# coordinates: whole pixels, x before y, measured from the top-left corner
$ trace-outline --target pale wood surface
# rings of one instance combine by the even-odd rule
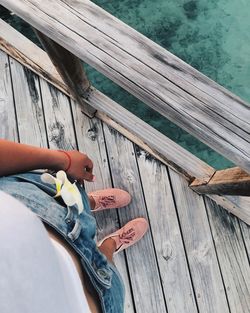
[[[228,297],[228,301],[230,306],[231,312],[237,313],[250,312],[250,274],[248,257],[245,249],[244,242],[238,221],[235,217],[226,213],[224,209],[220,207],[213,201],[205,197],[205,202],[207,207],[209,219],[217,253],[224,282]],[[231,256],[236,255],[236,258]]]
[[[186,259],[185,250],[180,230],[170,183],[166,166],[165,166],[149,154],[137,147],[136,153],[141,179],[143,189],[149,217],[151,223],[151,227],[155,249],[159,266],[162,283],[168,311],[168,313],[178,313],[197,312],[196,302],[188,266]],[[154,192],[156,190],[161,192]]]
[[[250,196],[250,175],[238,167],[237,167],[216,171],[209,181],[206,183],[199,181],[199,179],[195,179],[191,184],[190,187],[195,191],[202,194],[237,195]]]
[[[1,19],[0,20],[0,48],[8,54],[18,61],[23,64],[37,74],[41,76],[46,80],[50,82],[54,81],[58,89],[62,90],[65,93],[69,93],[69,92],[46,52],[44,51],[23,35]]]
[[[248,105],[192,69],[183,62],[174,57],[163,49],[107,13],[89,1],[70,1],[54,0],[53,4],[48,0],[41,1],[37,0],[31,0],[27,2],[20,0],[13,1],[1,0],[2,4],[23,18],[36,28],[86,62],[93,66],[98,70],[156,110],[176,123],[245,170],[250,172],[250,110]]]
[[[207,196],[216,202],[217,204],[221,206],[228,211],[236,216],[249,225],[250,225],[250,199],[249,197],[237,196],[224,196],[214,195],[212,194]]]
[[[10,68],[8,56],[0,50],[0,130],[1,138],[7,139],[9,140],[18,141],[18,135],[16,123],[15,109],[14,104],[13,92],[11,84]]]
[[[47,132],[49,147],[53,149],[63,149],[68,150],[77,148],[76,142],[73,124],[73,120],[71,115],[71,111],[70,104],[68,97],[63,94],[53,87],[48,85],[43,79],[40,82],[43,99],[44,114],[45,116]]]
[[[242,232],[244,239],[244,240],[246,247],[249,261],[250,259],[250,227],[248,225],[241,221],[239,221]]]
[[[13,91],[15,99],[16,115],[17,115],[19,136],[20,142],[30,144],[37,146],[38,145],[43,147],[47,146],[47,142],[45,124],[43,115],[43,111],[40,92],[39,81],[39,77],[29,70],[30,69],[25,68],[16,61],[10,58],[10,62],[13,85]],[[29,115],[26,113],[29,112]]]
[[[13,62],[11,74],[15,75],[15,87],[19,110],[23,109],[27,117],[20,115],[23,119],[18,120],[18,127],[21,131],[20,136],[28,142],[41,146],[49,143],[51,147],[71,149],[77,147],[86,152],[94,159],[97,178],[96,183],[86,183],[87,190],[114,186],[124,188],[132,194],[133,201],[127,208],[116,210],[99,213],[97,217],[99,238],[135,217],[144,216],[150,221],[150,232],[135,246],[126,251],[125,256],[121,255],[115,259],[125,282],[127,293],[125,313],[155,312],[184,313],[240,313],[249,311],[249,295],[250,271],[249,267],[250,247],[250,227],[241,222],[239,227],[237,218],[233,218],[213,203],[206,200],[207,212],[202,197],[194,193],[189,187],[185,179],[136,146],[130,141],[96,118],[91,120],[81,113],[80,107],[42,80],[36,78],[22,81],[24,75],[19,63]],[[4,137],[5,129],[15,128],[15,121],[4,119],[4,127],[0,128],[0,136]],[[36,125],[45,119],[44,133],[37,131]],[[38,102],[29,99],[38,86]],[[2,96],[5,111],[9,95],[5,92]],[[248,198],[240,197],[244,205],[249,204]],[[29,109],[25,111],[26,101],[29,101]],[[231,201],[237,202],[234,196]],[[36,108],[42,106],[41,111]]]
[[[229,313],[228,305],[224,287],[216,254],[204,203],[203,198],[188,188],[187,182],[170,169],[170,177],[174,196],[185,246],[195,291],[197,296],[197,301],[200,312],[211,312],[209,313],[220,312]]]
[[[82,109],[88,116],[93,117],[96,110],[90,107],[83,99],[88,97],[88,92],[90,87],[90,83],[87,77],[83,68],[83,65],[79,59],[70,52],[49,38],[45,35],[38,31],[35,32],[58,72],[61,76],[68,88],[77,100],[82,107]]]

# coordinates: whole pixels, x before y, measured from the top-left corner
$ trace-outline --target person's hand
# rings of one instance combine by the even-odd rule
[[[88,181],[92,181],[94,180],[93,169],[93,163],[89,157],[85,154],[75,150],[70,150],[72,151],[57,151],[64,157],[64,161],[61,169],[64,170],[68,169],[66,172],[69,177],[80,182],[82,184],[84,180]],[[71,162],[70,166],[68,168],[69,162]],[[68,158],[66,154],[68,154]],[[69,159],[70,157],[71,161]]]

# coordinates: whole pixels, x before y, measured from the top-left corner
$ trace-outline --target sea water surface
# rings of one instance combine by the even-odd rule
[[[250,0],[193,0],[189,1],[183,0],[126,0],[120,1],[108,0],[94,0],[95,3],[173,53],[209,77],[249,102],[250,102],[250,63],[249,59],[250,53]],[[87,69],[90,80],[100,90],[185,148],[217,169],[233,166],[233,164],[180,128],[158,114],[105,77],[88,66]],[[0,16],[35,41],[33,33],[26,24],[15,16],[11,16],[9,12],[0,7]]]

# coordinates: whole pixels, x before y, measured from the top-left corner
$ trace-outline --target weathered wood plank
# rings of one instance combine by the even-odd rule
[[[90,107],[84,100],[84,98],[87,98],[90,86],[90,83],[84,71],[83,66],[80,60],[75,56],[67,50],[40,32],[36,31],[37,36],[50,57],[52,61],[58,72],[61,76],[68,88],[74,96],[74,97],[82,107],[82,109],[88,116],[93,117],[96,111],[96,110]]]
[[[41,91],[43,102],[44,112],[46,123],[48,139],[49,147],[53,149],[60,149],[71,150],[77,148],[74,130],[73,125],[73,121],[71,113],[70,103],[68,97],[63,94],[59,92],[52,86],[43,80],[40,81]]]
[[[246,248],[248,256],[249,261],[250,263],[250,226],[241,221],[239,221],[242,233]]]
[[[129,269],[132,288],[134,295],[135,308],[137,313],[166,312],[165,302],[159,275],[159,273],[152,239],[151,230],[137,244],[126,251],[126,255]],[[141,185],[132,142],[104,124],[104,133],[106,140],[108,154],[114,186],[128,191],[132,197],[132,201],[126,209],[118,211],[120,220],[123,225],[133,218],[142,217],[148,218]]]
[[[207,208],[209,219],[218,257],[223,278],[227,294],[231,312],[237,313],[250,312],[250,270],[248,257],[246,253],[245,247],[238,221],[236,218],[230,215],[213,201],[205,197],[205,201]]]
[[[159,266],[160,274],[168,311],[168,313],[178,313],[197,312],[196,302],[193,290],[185,252],[177,217],[166,166],[162,164],[140,148],[136,146],[136,153],[147,209],[151,227],[156,254]]]
[[[72,109],[74,122],[79,150],[85,152],[90,157],[94,164],[94,173],[96,177],[96,182],[85,182],[86,191],[88,192],[105,188],[111,188],[112,184],[111,175],[109,167],[108,160],[103,133],[102,124],[100,120],[95,118],[91,119],[82,113],[81,108],[78,104],[72,101]],[[98,239],[102,238],[118,229],[120,227],[116,210],[106,210],[95,213],[98,233],[97,234]],[[122,277],[126,287],[125,302],[125,313],[134,313],[134,310],[131,290],[127,268],[124,254],[122,253],[116,255],[115,263]]]
[[[149,41],[142,36],[136,37],[137,33],[114,19],[110,19],[109,15],[89,1],[67,1],[55,0],[52,5],[50,0],[41,1],[33,0],[26,2],[19,0],[13,2],[2,0],[2,4],[12,10],[26,20],[36,28],[69,50],[78,57],[90,64],[153,108],[201,140],[245,170],[250,172],[250,110],[248,105],[224,92],[224,101],[215,101],[217,88],[212,88],[211,92],[204,91],[199,100],[199,88],[196,88],[195,92],[190,89],[186,90],[179,82],[180,77],[185,74],[185,66],[181,71],[180,75],[171,80],[167,78],[152,66],[152,59],[164,60],[157,52],[158,47],[151,42],[149,47]],[[147,61],[144,57],[148,48],[151,52],[151,59]],[[132,49],[138,44],[141,48],[140,55]],[[164,69],[164,73],[168,72],[168,68],[163,67],[165,63],[161,61],[161,65]],[[95,14],[95,24],[89,19]],[[230,110],[227,102],[231,101]],[[209,85],[209,79],[204,83]],[[156,50],[153,54],[151,49]],[[214,97],[209,97],[210,93]]]
[[[235,195],[250,196],[250,175],[239,168],[235,167],[236,168],[231,168],[224,170],[216,171],[209,181],[208,183],[200,182],[197,178],[192,182],[190,186],[193,190],[201,194],[208,194],[231,195]]]
[[[190,180],[195,176],[205,182],[211,177],[215,170],[199,159],[166,137],[146,123],[141,120],[112,100],[92,87],[92,91],[86,101],[93,107],[98,110],[97,115],[99,119],[103,120],[106,124],[110,125],[124,135],[160,160],[162,162],[175,169]],[[67,94],[69,94],[67,87],[61,79],[46,53],[4,22],[0,20],[0,26],[3,26],[7,34],[4,38],[6,39],[4,45],[0,43],[0,48],[5,50],[20,62],[26,66],[30,67],[43,78]],[[17,38],[17,43],[15,46],[15,38]]]
[[[4,51],[8,54],[26,67],[30,69],[37,74],[41,76],[46,80],[50,82],[53,81],[57,88],[65,93],[69,93],[67,87],[56,70],[53,64],[48,56],[46,52],[41,49],[27,38],[17,31],[7,23],[0,19],[0,27],[1,31],[0,36],[0,49]]]
[[[13,94],[12,87],[9,62],[8,57],[4,52],[0,51],[0,138],[9,140],[18,141],[18,134],[16,122],[15,110]]]
[[[170,169],[170,178],[179,219],[190,269],[195,292],[197,299],[198,307],[200,312],[212,313],[217,312],[229,313],[229,309],[218,262],[215,251],[212,237],[204,203],[203,198],[189,189],[186,181],[173,171]]]
[[[250,199],[249,197],[237,196],[220,196],[211,194],[207,196],[216,202],[216,203],[224,208],[239,218],[246,223],[250,225]]]
[[[43,111],[40,92],[39,81],[38,76],[31,72],[29,69],[25,68],[20,64],[14,60],[10,58],[11,72],[13,85],[13,89],[15,100],[16,111],[18,123],[18,128],[19,132],[20,142],[33,145],[38,145],[42,147],[46,147],[47,145],[46,130],[44,120]]]

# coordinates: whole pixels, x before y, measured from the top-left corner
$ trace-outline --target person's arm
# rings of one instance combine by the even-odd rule
[[[38,169],[49,169],[57,171],[60,170],[66,170],[69,165],[69,157],[71,160],[71,164],[67,172],[70,177],[79,181],[82,182],[83,180],[92,181],[94,177],[92,173],[93,167],[92,161],[84,154],[74,150],[67,151],[68,156],[64,153],[60,151],[36,147],[28,145],[11,142],[6,140],[0,139],[0,177],[12,174]]]

